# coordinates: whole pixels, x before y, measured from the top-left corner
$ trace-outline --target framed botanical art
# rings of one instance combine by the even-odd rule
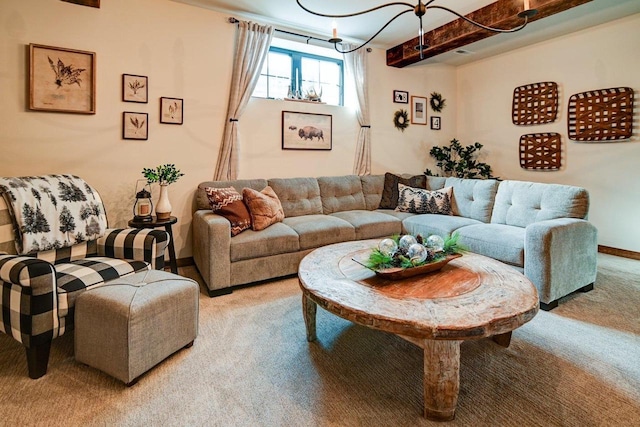
[[[62,1],[75,4],[93,7],[96,8],[100,8],[100,0],[62,0]]]
[[[438,116],[431,116],[430,119],[430,128],[433,130],[440,130],[441,128],[441,118]]]
[[[427,123],[427,98],[418,96],[411,96],[411,106],[412,104],[411,113],[411,124],[426,125]]]
[[[282,149],[301,150],[332,150],[332,116],[325,114],[318,114],[286,111],[282,111]]]
[[[405,91],[395,90],[393,92],[393,102],[396,103],[401,103],[408,104],[409,100],[409,93]]]
[[[122,89],[123,90],[122,97],[123,101],[127,102],[148,103],[148,77],[146,76],[123,74]]]
[[[148,139],[148,113],[132,112],[123,112],[123,139],[146,140]]]
[[[182,125],[183,123],[183,99],[175,98],[162,97],[160,104],[160,122],[162,123]]]
[[[84,114],[95,114],[96,83],[96,54],[92,52],[49,46],[34,44],[29,44],[29,70],[30,74],[29,87],[29,109],[39,111],[79,113]]]

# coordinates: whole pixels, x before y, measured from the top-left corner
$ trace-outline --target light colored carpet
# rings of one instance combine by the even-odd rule
[[[0,425],[129,426],[417,426],[443,425],[470,426],[640,426],[640,262],[601,254],[596,288],[591,292],[572,295],[551,312],[540,312],[532,321],[515,331],[509,348],[503,348],[488,339],[463,343],[461,354],[461,387],[456,417],[452,423],[433,423],[422,418],[422,350],[395,336],[356,325],[318,309],[317,343],[307,344],[301,310],[301,294],[295,278],[240,289],[230,295],[212,299],[201,293],[199,335],[193,347],[179,352],[153,369],[130,388],[98,371],[73,360],[73,335],[54,340],[48,374],[37,381],[28,378],[23,348],[4,335],[0,336]],[[198,275],[192,267],[180,270],[183,275]]]

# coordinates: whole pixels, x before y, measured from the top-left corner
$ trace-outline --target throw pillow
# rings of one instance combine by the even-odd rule
[[[384,186],[379,207],[381,209],[395,209],[398,204],[398,199],[399,195],[398,184],[402,184],[408,186],[416,188],[426,188],[426,175],[418,175],[406,178],[390,173],[386,173],[385,176]]]
[[[252,226],[253,230],[258,231],[262,230],[275,223],[280,222],[284,219],[284,211],[281,203],[273,189],[269,185],[260,192],[247,187],[243,189],[244,200],[249,210],[252,222]]]
[[[423,214],[427,213],[432,214],[438,214],[451,215],[451,198],[453,187],[446,187],[442,189],[432,191],[418,188],[413,188],[399,183],[399,196],[398,205],[395,210],[397,211]]]
[[[243,196],[232,187],[222,188],[206,187],[205,190],[210,205],[213,212],[226,218],[231,224],[231,235],[234,236],[251,227],[251,218],[246,206],[243,202]]]

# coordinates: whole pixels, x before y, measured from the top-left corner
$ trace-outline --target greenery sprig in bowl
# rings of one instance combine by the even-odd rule
[[[142,173],[145,178],[149,184],[157,182],[161,185],[168,185],[176,182],[180,177],[184,176],[184,173],[181,173],[179,169],[176,168],[174,164],[166,164],[157,166],[155,169],[149,168],[143,168]]]

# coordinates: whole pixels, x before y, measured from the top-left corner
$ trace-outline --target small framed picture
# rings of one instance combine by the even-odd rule
[[[144,140],[148,139],[148,113],[130,112],[123,112],[123,139]]]
[[[393,92],[393,102],[396,103],[401,103],[408,104],[409,100],[409,93],[405,91],[395,90]]]
[[[438,116],[431,116],[430,121],[430,128],[433,130],[440,130],[441,128],[441,118]]]
[[[92,52],[34,44],[29,44],[29,69],[30,73],[29,88],[29,110],[89,114],[95,114],[96,102],[96,66],[96,54]]]
[[[126,102],[148,103],[148,77],[146,76],[123,74],[122,87],[123,92],[122,95],[122,100]]]
[[[427,125],[427,103],[428,101],[426,97],[412,96],[411,101],[412,106],[411,121],[412,124],[423,125]]]
[[[183,125],[183,99],[175,98],[161,97],[160,108],[160,123],[174,124]]]

